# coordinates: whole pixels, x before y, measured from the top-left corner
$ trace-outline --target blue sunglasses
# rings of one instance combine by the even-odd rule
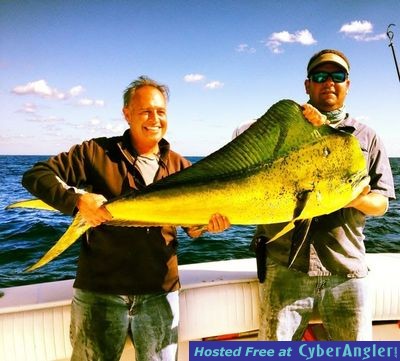
[[[347,73],[343,71],[337,71],[333,72],[319,71],[321,72],[317,72],[310,74],[309,74],[308,78],[312,81],[316,83],[321,83],[325,82],[328,78],[329,77],[336,83],[341,83],[345,81],[348,77]]]

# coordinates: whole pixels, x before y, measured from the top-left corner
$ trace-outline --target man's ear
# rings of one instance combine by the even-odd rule
[[[306,79],[304,83],[305,87],[306,94],[307,94],[311,93],[309,91],[310,80],[308,79]]]
[[[122,111],[124,115],[124,117],[128,124],[129,124],[129,114],[128,109],[127,107],[123,107],[122,110]]]
[[[347,78],[347,87],[346,94],[349,92],[350,84],[351,83],[349,78],[348,80]]]

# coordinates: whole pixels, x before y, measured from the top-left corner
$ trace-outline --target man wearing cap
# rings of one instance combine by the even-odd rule
[[[329,340],[372,340],[372,318],[369,302],[366,276],[368,272],[365,256],[365,249],[363,232],[366,216],[381,216],[387,211],[389,198],[395,197],[392,175],[388,158],[382,142],[372,129],[350,117],[345,107],[345,99],[349,89],[350,82],[349,77],[350,65],[345,55],[339,51],[327,49],[314,55],[308,63],[305,89],[311,106],[306,109],[305,115],[310,121],[320,118],[307,115],[307,111],[318,113],[315,108],[325,115],[328,123],[332,126],[355,135],[359,141],[367,162],[368,173],[371,179],[370,184],[360,195],[344,208],[330,214],[314,218],[305,228],[304,223],[297,224],[295,229],[275,241],[265,245],[265,241],[272,237],[283,228],[283,224],[258,226],[254,239],[256,244],[263,244],[267,259],[265,268],[258,271],[266,271],[265,280],[260,279],[260,340],[301,340],[313,313],[318,310]],[[294,261],[291,253],[291,245],[304,235],[306,239]],[[289,259],[294,262],[288,268]]]

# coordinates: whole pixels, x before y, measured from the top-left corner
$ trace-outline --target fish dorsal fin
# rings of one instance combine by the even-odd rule
[[[300,105],[290,100],[282,100],[275,104],[261,117],[239,136],[215,152],[184,170],[161,180],[149,186],[146,191],[156,190],[173,184],[188,183],[200,183],[206,180],[240,176],[245,172],[252,172],[256,167],[267,166],[277,159],[285,156],[294,150],[298,149],[306,144],[313,143],[323,136],[335,130],[328,126],[324,126],[317,128],[312,125],[304,118]]]

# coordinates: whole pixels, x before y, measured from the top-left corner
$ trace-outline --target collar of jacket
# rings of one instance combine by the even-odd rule
[[[133,147],[130,140],[130,130],[126,130],[121,138],[117,143],[117,147],[127,167],[128,171],[127,175],[130,187],[133,189],[139,189],[145,187],[144,182],[142,176],[138,170],[136,170],[135,165],[138,155],[137,151]],[[170,149],[170,145],[165,139],[161,139],[159,143],[160,154],[159,165],[163,170],[162,172],[158,171],[156,177],[158,179],[164,176],[166,171],[168,175],[167,160]]]
[[[124,157],[127,161],[133,165],[135,164],[138,154],[134,148],[131,143],[130,136],[130,130],[129,129],[124,132],[121,142],[118,142],[118,146]],[[166,163],[170,149],[170,144],[163,138],[159,141],[160,157],[160,162],[163,166]]]
[[[359,126],[360,124],[353,118],[348,115],[350,114],[347,114],[345,119],[338,124],[336,128],[337,129],[348,133],[353,134]]]

